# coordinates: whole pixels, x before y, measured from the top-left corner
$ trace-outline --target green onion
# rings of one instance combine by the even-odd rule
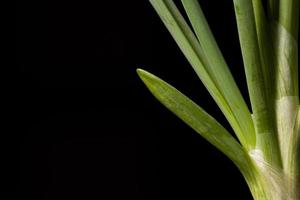
[[[172,112],[233,161],[243,175],[255,200],[300,200],[300,118],[298,70],[298,35],[299,13],[299,0],[267,0],[265,9],[262,0],[233,0],[247,83],[251,105],[251,109],[248,108],[229,69],[205,18],[198,0],[180,0],[191,24],[190,27],[172,0],[149,0],[153,7],[202,82],[230,124],[238,139],[237,140],[219,123],[191,100],[172,86],[154,75],[141,69],[137,70],[139,76],[154,96]]]

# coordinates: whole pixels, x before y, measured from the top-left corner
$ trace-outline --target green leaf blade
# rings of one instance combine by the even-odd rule
[[[255,18],[253,8],[252,0],[234,0],[234,5],[237,23],[240,42],[245,70],[247,82],[253,115],[253,119],[255,126],[257,142],[256,145],[263,153],[266,160],[276,166],[281,167],[281,160],[278,141],[275,128],[272,125],[272,113],[268,106],[268,102],[262,69],[260,54],[256,29]]]
[[[279,3],[279,22],[292,36],[294,38],[298,41],[299,21],[299,0],[280,0]]]
[[[243,163],[245,152],[241,145],[235,140],[231,134],[226,131],[218,122],[209,115],[200,107],[187,97],[181,93],[176,89],[167,83],[150,73],[140,69],[138,69],[137,72],[140,77],[145,84],[154,96],[165,106],[172,112],[181,119],[198,133],[221,151],[237,164],[240,165]]]
[[[221,61],[222,65],[222,69],[219,69],[218,66],[213,66],[214,63],[209,63],[205,51],[208,49],[203,49],[202,44],[200,44],[196,37],[176,7],[172,0],[149,0],[155,9],[185,56],[188,60],[199,77],[222,111],[237,135],[240,141],[247,150],[251,149],[255,147],[255,133],[250,113],[243,99],[230,74],[225,62]]]
[[[188,125],[192,128],[205,139],[217,148],[235,163],[245,178],[248,185],[254,197],[262,199],[268,199],[264,186],[261,182],[261,178],[259,172],[252,159],[247,152],[232,136],[229,132],[212,117],[208,114],[200,107],[187,97],[178,91],[178,90],[162,80],[150,73],[141,69],[137,69],[137,73],[153,95],[165,106]]]
[[[275,58],[274,49],[272,41],[272,37],[269,36],[272,35],[271,31],[271,27],[269,23],[271,20],[268,21],[261,0],[253,0],[253,7],[255,19],[257,37],[260,56],[262,72],[263,76],[265,93],[266,95],[266,100],[269,104],[273,103],[275,93],[274,90],[274,85],[275,77],[273,72],[272,74],[272,70],[274,69],[274,62]]]
[[[234,116],[238,122],[241,129],[245,134],[245,139],[251,144],[255,144],[254,128],[250,112],[239,90],[223,56],[212,33],[199,3],[197,0],[181,0],[184,8],[186,12],[198,39],[203,50],[206,62],[205,66],[209,73],[214,79],[217,86],[226,100]]]

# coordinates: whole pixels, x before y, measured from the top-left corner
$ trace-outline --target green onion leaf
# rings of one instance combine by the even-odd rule
[[[246,140],[253,144],[255,144],[254,128],[250,113],[246,104],[234,80],[232,75],[220,50],[213,35],[202,11],[200,5],[197,0],[182,0],[182,3],[192,25],[198,39],[203,50],[204,55],[202,55],[206,58],[202,60],[208,61],[204,65],[210,75],[215,81],[215,83],[226,100],[236,120],[240,124],[238,124],[245,136]],[[239,138],[240,133],[237,133]]]
[[[180,92],[175,88],[170,85],[154,75],[148,72],[138,68],[137,72],[140,77],[145,84],[154,96],[164,105],[172,112],[181,119],[203,137],[220,150],[238,165],[243,165],[242,160],[244,159],[245,151],[242,147],[227,130],[220,125],[217,121],[208,114],[200,107],[187,97]]]
[[[255,133],[250,113],[235,83],[225,62],[220,53],[211,33],[210,34],[208,24],[202,32],[209,41],[200,44],[196,37],[178,10],[175,4],[170,0],[149,0],[157,12],[182,51],[203,83],[210,93],[222,111],[234,130],[243,146],[248,150],[255,147]],[[201,19],[203,23],[206,23],[200,13],[194,20]],[[209,55],[217,55],[214,58],[208,59]],[[190,10],[195,13],[200,10]],[[185,5],[188,6],[188,1]]]
[[[200,107],[187,97],[176,89],[164,81],[152,74],[141,69],[137,69],[137,73],[153,95],[165,106],[188,125],[209,142],[217,148],[233,161],[239,169],[245,178],[250,189],[255,197],[259,197],[267,200],[267,195],[264,187],[264,183],[261,182],[261,177],[257,167],[256,167],[246,151],[233,137],[229,132],[212,117],[208,114]]]
[[[296,40],[298,40],[299,20],[299,0],[280,0],[279,3],[279,22],[292,36]]]
[[[257,141],[256,145],[263,153],[266,160],[271,163],[275,166],[281,166],[281,162],[280,155],[279,146],[276,134],[275,129],[272,125],[272,120],[271,111],[268,105],[266,90],[264,80],[262,69],[259,46],[258,43],[256,28],[254,13],[253,9],[252,0],[234,0],[234,4],[235,10],[242,53],[246,75],[247,82],[250,98],[253,114],[253,118],[255,126],[256,131]]]

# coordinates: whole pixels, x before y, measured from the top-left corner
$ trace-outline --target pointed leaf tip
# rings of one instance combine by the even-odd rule
[[[156,77],[156,76],[142,69],[138,68],[137,67],[136,71],[141,80],[142,80],[147,87],[151,87],[150,83],[151,81],[152,80],[158,77]]]
[[[140,68],[137,68],[136,71],[139,77],[142,78],[143,77],[145,73],[148,73],[146,71]]]

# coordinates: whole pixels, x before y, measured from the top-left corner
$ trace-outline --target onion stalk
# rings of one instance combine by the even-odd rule
[[[251,104],[251,109],[247,106],[211,31],[208,23],[197,0],[181,0],[185,12],[190,23],[188,24],[172,0],[149,0],[153,7],[202,82],[230,124],[237,139],[202,108],[175,88],[151,73],[141,69],[137,69],[137,73],[148,88],[158,100],[204,138],[227,156],[236,165],[243,175],[255,200],[300,200],[300,118],[298,68],[298,36],[299,14],[299,0],[268,0],[265,8],[261,0],[233,0],[234,7],[248,90]]]

